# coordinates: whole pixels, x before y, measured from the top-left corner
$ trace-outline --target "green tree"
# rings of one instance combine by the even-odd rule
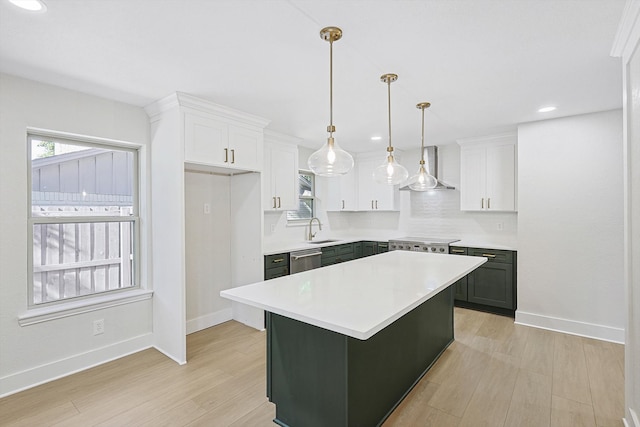
[[[52,141],[40,141],[36,146],[44,148],[44,151],[38,156],[41,158],[53,156],[55,155],[55,143]]]

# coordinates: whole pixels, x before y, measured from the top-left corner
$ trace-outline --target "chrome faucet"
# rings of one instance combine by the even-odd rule
[[[312,233],[312,224],[315,219],[318,223],[318,230],[321,231],[322,229],[321,223],[319,219],[316,217],[314,217],[310,219],[309,226],[309,230],[308,239],[310,242],[317,233]]]

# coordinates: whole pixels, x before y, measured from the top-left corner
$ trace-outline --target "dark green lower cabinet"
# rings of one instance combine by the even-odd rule
[[[488,262],[468,275],[468,288],[467,301],[474,303],[488,305],[508,309],[514,309],[513,286],[513,269],[511,264],[500,263],[496,262]]]
[[[266,255],[264,258],[264,280],[269,280],[275,278],[284,276],[289,275],[290,270],[289,267],[289,253],[282,253],[280,254]]]
[[[453,302],[452,287],[448,287],[367,340],[360,340],[272,313],[267,314],[267,395],[276,406],[276,424],[289,427],[314,427],[379,426],[427,371],[453,340]]]
[[[453,247],[449,248],[451,254],[478,256],[483,256],[487,258],[487,262],[468,275],[454,283],[454,296],[456,305],[463,307],[481,310],[505,315],[514,316],[517,304],[516,289],[516,264],[517,252],[513,251],[473,248]]]
[[[376,242],[370,241],[366,241],[362,242],[363,249],[362,250],[362,256],[365,257],[377,254],[377,246]]]

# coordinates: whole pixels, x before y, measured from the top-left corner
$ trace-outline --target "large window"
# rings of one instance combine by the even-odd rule
[[[299,171],[298,178],[298,187],[299,205],[298,210],[292,211],[287,211],[287,218],[288,222],[307,221],[315,216],[315,183],[314,181],[315,175],[309,172],[303,171]]]
[[[29,254],[30,275],[29,286],[29,304],[33,306],[124,289],[129,289],[137,286],[136,264],[138,243],[138,161],[137,150],[85,141],[66,140],[29,134],[31,188],[29,230],[31,242]]]

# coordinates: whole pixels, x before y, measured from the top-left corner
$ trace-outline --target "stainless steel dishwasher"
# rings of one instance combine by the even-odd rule
[[[321,257],[322,253],[319,248],[314,248],[292,252],[290,254],[290,273],[293,274],[295,273],[313,269],[321,266]]]

